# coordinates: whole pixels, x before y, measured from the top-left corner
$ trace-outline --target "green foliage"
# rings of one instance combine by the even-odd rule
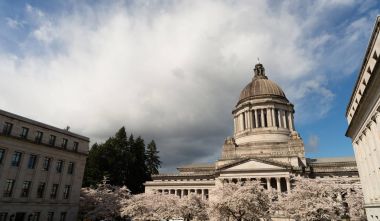
[[[139,137],[136,140],[132,134],[128,137],[125,129],[123,126],[114,136],[109,138],[105,143],[101,144],[95,143],[90,150],[86,165],[83,184],[83,187],[94,186],[102,180],[103,176],[107,176],[111,185],[121,186],[125,185],[130,189],[132,193],[140,193],[144,191],[143,183],[146,181],[151,179],[151,174],[157,174],[160,163],[157,149],[154,141],[151,142],[146,150],[143,138]]]

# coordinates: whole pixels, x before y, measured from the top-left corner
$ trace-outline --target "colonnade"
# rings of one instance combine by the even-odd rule
[[[208,199],[209,195],[209,190],[207,189],[184,189],[186,188],[182,189],[182,188],[180,189],[159,189],[155,190],[156,193],[165,194],[169,194],[176,195],[181,198],[184,196],[190,195],[191,194],[195,194],[200,195],[202,199]]]
[[[256,178],[226,178],[222,179],[223,184],[224,183],[234,183],[252,181],[260,181],[261,184],[265,189],[270,190],[274,189],[278,191],[279,192],[287,192],[291,189],[290,178],[288,177],[258,177]]]
[[[234,116],[234,123],[235,133],[256,128],[262,128],[271,127],[284,128],[288,129],[292,131],[294,130],[294,126],[293,113],[290,111],[285,110],[271,107],[264,108],[247,109],[242,112],[238,112],[240,113]]]
[[[380,185],[378,185],[380,178],[380,113],[377,111],[372,117],[363,130],[359,134],[353,142],[353,146],[355,154],[361,182],[366,185],[362,185],[365,202],[368,203],[380,202]]]

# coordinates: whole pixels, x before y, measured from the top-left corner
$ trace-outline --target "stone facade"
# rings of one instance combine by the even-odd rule
[[[77,219],[80,193],[85,165],[86,159],[89,149],[89,138],[60,129],[10,113],[0,110],[0,220],[34,220],[69,221]]]
[[[291,176],[305,176],[314,178],[349,177],[355,182],[359,181],[356,163],[354,157],[312,159],[306,158],[302,139],[294,127],[294,105],[287,99],[283,90],[266,76],[263,64],[256,64],[254,71],[254,76],[252,80],[242,91],[237,104],[232,112],[234,121],[234,131],[233,136],[226,138],[222,150],[221,157],[215,163],[190,165],[178,168],[179,173],[173,174],[161,174],[153,176],[153,181],[144,183],[146,192],[152,192],[168,194],[174,194],[181,196],[196,193],[207,199],[211,190],[216,186],[228,182],[234,182],[254,180],[259,180],[266,189],[275,189],[279,191],[286,192],[292,188]]]
[[[365,202],[365,206],[368,220],[380,220],[380,70],[379,66],[380,40],[379,36],[380,24],[380,17],[377,17],[375,25],[356,83],[349,103],[346,112],[346,117],[349,125],[347,130],[346,135],[352,139],[352,143],[358,167],[360,178],[362,184]]]

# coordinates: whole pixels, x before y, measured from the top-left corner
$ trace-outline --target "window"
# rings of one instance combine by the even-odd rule
[[[68,140],[65,138],[63,138],[62,141],[61,147],[66,149],[67,147]]]
[[[252,111],[252,128],[256,128],[256,122],[255,113],[256,112]]]
[[[26,139],[28,135],[29,129],[30,128],[22,127],[22,131],[20,135],[20,137]]]
[[[21,197],[28,197],[31,184],[31,181],[24,181],[22,186],[21,193]]]
[[[6,182],[4,191],[3,196],[6,197],[11,197],[12,195],[14,185],[15,181],[16,180],[8,179]]]
[[[265,109],[263,109],[263,113],[264,117],[262,118],[264,118],[263,127],[267,127],[268,126],[267,117],[267,110]]]
[[[261,109],[257,109],[257,118],[258,128],[261,128],[262,127],[261,114]]]
[[[53,184],[50,196],[51,199],[55,199],[57,196],[58,188],[58,184]]]
[[[35,142],[37,143],[41,143],[42,141],[43,136],[43,132],[39,131],[38,130],[35,138]]]
[[[5,122],[3,129],[3,133],[4,135],[8,135],[8,137],[11,133],[13,126],[13,124],[8,122]]]
[[[31,213],[28,217],[28,221],[39,221],[40,213],[41,212],[33,212],[35,213]]]
[[[49,144],[49,145],[54,146],[55,146],[56,138],[56,136],[52,135],[50,135]]]
[[[60,221],[66,221],[66,212],[61,212],[60,217]]]
[[[9,214],[5,212],[1,212],[0,215],[0,221],[6,221],[7,220],[7,216]]]
[[[31,154],[29,158],[28,164],[28,168],[30,169],[34,169],[37,161],[37,156],[32,154]]]
[[[1,164],[5,156],[5,149],[0,149],[0,164]]]
[[[63,196],[64,199],[68,199],[69,197],[71,186],[69,185],[65,185]]]
[[[68,174],[73,174],[74,170],[74,162],[69,162],[68,167]]]
[[[15,152],[12,156],[12,158],[11,165],[14,166],[18,167],[20,163],[22,155],[22,153],[20,152]]]
[[[279,121],[278,116],[279,118],[279,113],[278,109],[275,109],[275,123],[276,127],[279,127]]]
[[[47,221],[53,221],[54,219],[54,212],[48,212]]]
[[[45,190],[46,184],[45,182],[40,182],[37,189],[37,198],[43,198]]]
[[[64,161],[60,160],[57,161],[56,172],[61,173],[62,172],[63,164],[64,166]]]
[[[290,129],[289,128],[289,123],[288,118],[289,120],[289,115],[287,111],[285,113],[285,122],[286,128]]]
[[[73,149],[76,153],[78,150],[79,143],[78,142],[74,142],[73,145]]]
[[[43,166],[43,170],[48,171],[49,170],[51,158],[47,157],[44,158]]]

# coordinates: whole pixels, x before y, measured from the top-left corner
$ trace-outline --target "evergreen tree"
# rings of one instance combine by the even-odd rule
[[[84,187],[93,186],[101,182],[103,176],[107,176],[111,185],[121,186],[125,185],[130,189],[132,193],[140,193],[144,191],[143,183],[150,179],[150,171],[147,166],[152,164],[146,162],[152,162],[146,158],[152,159],[152,154],[146,154],[152,152],[156,159],[155,163],[159,165],[159,160],[154,142],[153,143],[154,147],[150,147],[151,150],[146,152],[143,138],[139,137],[135,139],[132,133],[128,138],[125,128],[123,126],[114,136],[107,139],[105,143],[101,144],[95,143],[90,150],[87,161],[85,171],[83,185]],[[152,141],[149,145],[152,146]]]
[[[147,171],[149,175],[154,175],[159,173],[158,168],[160,167],[161,163],[161,162],[159,159],[157,148],[154,140],[153,140],[148,144],[146,152],[146,163]]]

